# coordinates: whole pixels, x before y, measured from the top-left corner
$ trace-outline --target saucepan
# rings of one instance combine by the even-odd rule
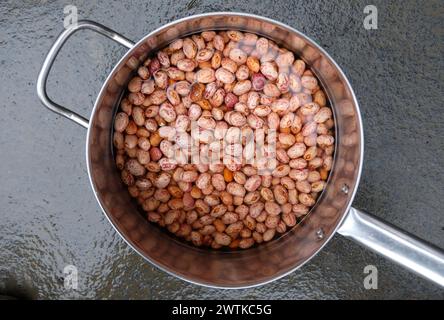
[[[299,268],[317,254],[336,233],[351,239],[416,273],[444,287],[444,252],[363,211],[351,207],[359,183],[364,157],[363,129],[358,103],[351,86],[343,72],[326,51],[304,34],[286,25],[271,19],[249,14],[220,12],[197,15],[174,21],[155,30],[136,43],[101,25],[90,21],[81,21],[64,30],[56,40],[46,57],[39,75],[37,85],[38,96],[47,108],[87,128],[86,157],[89,178],[95,197],[108,220],[124,240],[142,257],[159,268],[179,278],[200,285],[222,288],[244,288],[264,284],[280,278]],[[266,244],[241,251],[220,251],[197,248],[176,239],[147,221],[131,198],[122,182],[113,157],[112,133],[114,116],[129,79],[148,55],[178,38],[207,30],[219,30],[232,29],[254,33],[268,38],[292,51],[305,61],[320,80],[330,100],[336,123],[336,146],[334,163],[327,186],[317,203],[303,221],[283,236]],[[83,29],[89,29],[105,36],[128,48],[127,52],[114,67],[104,83],[98,95],[89,120],[51,100],[47,95],[46,84],[49,71],[61,47],[72,34]]]

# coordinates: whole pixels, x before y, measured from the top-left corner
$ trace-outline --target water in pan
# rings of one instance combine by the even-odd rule
[[[278,46],[271,40],[250,33],[229,30],[216,32],[209,31],[176,40],[146,60],[128,84],[128,90],[115,117],[113,138],[117,165],[132,196],[138,201],[149,220],[167,228],[170,232],[199,246],[208,246],[214,248],[250,248],[253,244],[272,240],[301,222],[315,204],[326,184],[334,155],[334,117],[325,94],[315,76],[306,65],[291,52]],[[252,140],[245,139],[245,129],[251,130]],[[254,139],[262,134],[264,142]],[[261,145],[266,151],[260,156]]]

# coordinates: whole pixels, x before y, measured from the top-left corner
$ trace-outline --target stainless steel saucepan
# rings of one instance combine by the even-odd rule
[[[221,12],[197,15],[174,21],[155,30],[136,43],[101,25],[88,21],[81,21],[62,32],[48,53],[38,78],[37,87],[38,96],[47,108],[74,121],[87,129],[86,156],[89,178],[96,198],[109,221],[124,240],[145,259],[166,272],[193,283],[212,287],[233,288],[243,288],[264,284],[285,276],[307,262],[322,249],[335,233],[348,237],[409,269],[414,272],[444,287],[444,254],[442,250],[434,247],[362,211],[351,207],[359,182],[363,159],[363,132],[359,106],[350,84],[341,69],[323,49],[312,40],[297,30],[274,20],[249,14]],[[163,47],[175,39],[206,30],[219,30],[234,29],[255,33],[268,38],[296,53],[309,65],[320,80],[330,99],[336,122],[336,147],[334,163],[328,185],[317,204],[303,222],[278,239],[244,251],[223,252],[197,248],[177,240],[148,222],[142,215],[123,184],[113,158],[112,134],[113,118],[128,81],[141,62],[152,52]],[[89,120],[68,109],[57,104],[48,97],[46,90],[47,77],[55,58],[63,45],[70,36],[81,29],[90,29],[115,41],[129,49],[109,74],[97,98]]]

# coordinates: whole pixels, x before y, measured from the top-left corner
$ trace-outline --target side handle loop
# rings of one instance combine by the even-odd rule
[[[54,61],[64,44],[70,36],[79,30],[84,29],[89,29],[107,37],[128,48],[133,48],[134,43],[123,36],[104,26],[94,22],[85,20],[81,20],[69,27],[60,34],[54,43],[46,57],[37,80],[37,94],[42,103],[50,110],[65,117],[86,128],[88,128],[89,120],[75,112],[54,102],[48,97],[46,87],[48,75],[54,62]]]

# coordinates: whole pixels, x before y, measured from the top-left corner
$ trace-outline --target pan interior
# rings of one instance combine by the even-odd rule
[[[271,281],[288,273],[305,263],[321,249],[334,233],[350,205],[356,190],[361,168],[362,156],[362,129],[358,105],[349,83],[333,60],[311,40],[293,29],[268,19],[249,15],[229,13],[215,13],[185,18],[160,28],[139,41],[119,62],[108,77],[97,99],[90,122],[87,140],[87,160],[90,179],[96,196],[105,214],[120,235],[142,256],[160,268],[185,280],[208,286],[233,288],[253,286]],[[226,252],[196,248],[176,239],[147,221],[121,181],[120,175],[115,165],[111,137],[113,118],[129,79],[148,54],[162,48],[175,39],[206,30],[218,30],[233,29],[259,34],[266,37],[287,48],[303,59],[320,80],[328,96],[334,113],[336,125],[336,142],[335,159],[327,187],[311,212],[299,225],[278,239],[247,250]]]

